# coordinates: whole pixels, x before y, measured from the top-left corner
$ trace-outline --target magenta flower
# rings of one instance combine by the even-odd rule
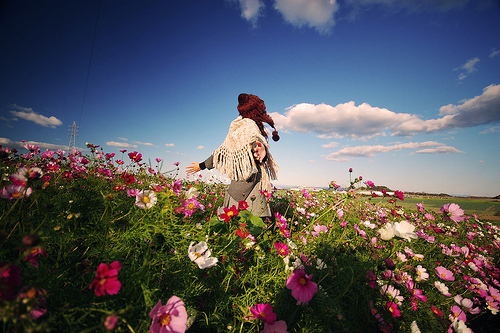
[[[200,203],[198,201],[196,196],[192,197],[192,198],[184,200],[182,204],[184,208],[184,211],[185,217],[191,217],[192,215],[196,210],[197,209],[201,209],[199,210],[204,211],[205,207]]]
[[[285,256],[289,254],[289,250],[287,245],[281,242],[275,242],[274,245],[277,250],[278,250],[278,254],[282,256]]]
[[[451,313],[449,317],[450,321],[454,321],[455,318],[464,322],[468,321],[467,320],[465,312],[459,307],[455,305],[452,305],[450,309]]]
[[[398,190],[397,189],[394,193],[394,196],[398,198],[399,200],[404,201],[404,196],[403,192],[402,192]]]
[[[20,270],[17,266],[8,263],[2,262],[0,265],[0,301],[14,299],[16,295],[16,290],[18,286],[22,284]]]
[[[286,322],[282,320],[271,323],[265,323],[264,326],[264,330],[260,333],[288,333],[287,328]]]
[[[116,329],[118,324],[119,318],[116,314],[112,314],[112,315],[107,316],[104,323],[106,330],[111,331],[115,330]]]
[[[302,304],[308,304],[310,300],[314,297],[318,289],[317,284],[311,281],[313,275],[306,275],[303,267],[302,269],[296,270],[294,272],[287,280],[286,285],[288,289],[291,289],[292,295],[297,301],[297,305]]]
[[[397,317],[401,316],[401,313],[399,309],[397,304],[395,302],[391,301],[388,301],[386,305],[387,308],[391,313],[393,317]]]
[[[444,267],[443,266],[439,266],[435,268],[437,275],[442,279],[446,281],[454,281],[455,279],[452,272]]]
[[[459,205],[454,203],[448,203],[450,204],[445,204],[440,210],[446,220],[451,220],[455,222],[456,223],[461,222],[466,218],[462,215],[464,214],[463,208],[462,210]]]
[[[375,184],[371,181],[366,181],[365,184],[370,187],[375,187]]]
[[[259,319],[269,324],[273,322],[277,319],[277,315],[273,312],[273,307],[268,303],[264,304],[255,304],[250,310],[250,311],[254,318]]]
[[[96,296],[103,296],[107,294],[112,295],[117,294],[121,288],[121,284],[118,280],[118,272],[122,266],[118,261],[114,261],[108,266],[107,264],[103,263],[100,264],[96,273],[96,276],[89,288],[90,289],[95,288],[95,292]]]
[[[188,316],[183,301],[178,297],[174,295],[167,302],[163,307],[161,303],[161,300],[154,306],[149,315],[153,320],[150,329],[150,333],[180,333],[185,332],[187,328],[186,324]]]
[[[0,197],[3,198],[10,200],[17,199],[24,197],[28,197],[32,194],[32,189],[30,187],[26,188],[22,185],[8,185],[1,190],[0,191]]]

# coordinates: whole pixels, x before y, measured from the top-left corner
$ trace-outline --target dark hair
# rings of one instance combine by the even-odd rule
[[[272,133],[272,137],[274,141],[278,141],[279,139],[278,131],[275,128],[273,119],[269,115],[266,111],[266,107],[264,101],[257,96],[243,93],[238,96],[238,104],[237,108],[240,115],[244,118],[248,118],[254,120],[259,128],[263,136],[267,138],[267,134],[264,129],[264,122],[268,123],[274,130]]]

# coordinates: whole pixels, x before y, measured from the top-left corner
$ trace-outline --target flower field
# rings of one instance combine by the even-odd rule
[[[201,177],[191,181],[177,179],[178,165],[163,173],[161,159],[154,164],[144,162],[140,153],[123,151],[121,156],[106,153],[98,146],[88,144],[91,153],[51,151],[28,145],[20,152],[4,147],[0,148],[1,191],[0,196],[0,330],[4,332],[388,332],[484,332],[497,320],[500,298],[500,228],[491,222],[465,215],[459,204],[447,204],[435,211],[418,204],[411,210],[398,205],[405,197],[400,191],[377,198],[377,202],[356,200],[356,191],[363,177],[354,178],[347,193],[332,190],[310,191],[277,190],[266,195],[274,215],[271,219],[254,216],[244,201],[230,208],[221,209],[226,186]]]

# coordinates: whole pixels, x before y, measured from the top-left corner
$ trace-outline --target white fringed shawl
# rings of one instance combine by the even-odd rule
[[[246,180],[253,174],[257,172],[259,167],[262,171],[261,190],[271,191],[271,180],[277,179],[277,175],[278,167],[271,155],[269,151],[269,146],[266,139],[261,133],[256,123],[252,119],[239,117],[231,122],[229,131],[224,141],[220,147],[213,151],[213,159],[214,167],[220,172],[224,174],[232,180]],[[253,154],[252,145],[255,141],[260,141],[266,148],[267,161],[262,164],[257,164]]]

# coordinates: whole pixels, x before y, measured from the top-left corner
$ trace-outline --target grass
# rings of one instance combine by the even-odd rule
[[[432,196],[430,197],[405,197],[405,201],[399,201],[397,204],[405,209],[416,209],[417,203],[422,203],[427,210],[439,212],[442,206],[448,203],[457,203],[464,211],[465,215],[471,215],[476,214],[479,218],[490,220],[493,222],[500,223],[500,200],[493,199],[471,198],[449,197],[441,198]],[[373,202],[378,202],[382,200],[378,198],[373,199],[365,197],[361,197]]]

